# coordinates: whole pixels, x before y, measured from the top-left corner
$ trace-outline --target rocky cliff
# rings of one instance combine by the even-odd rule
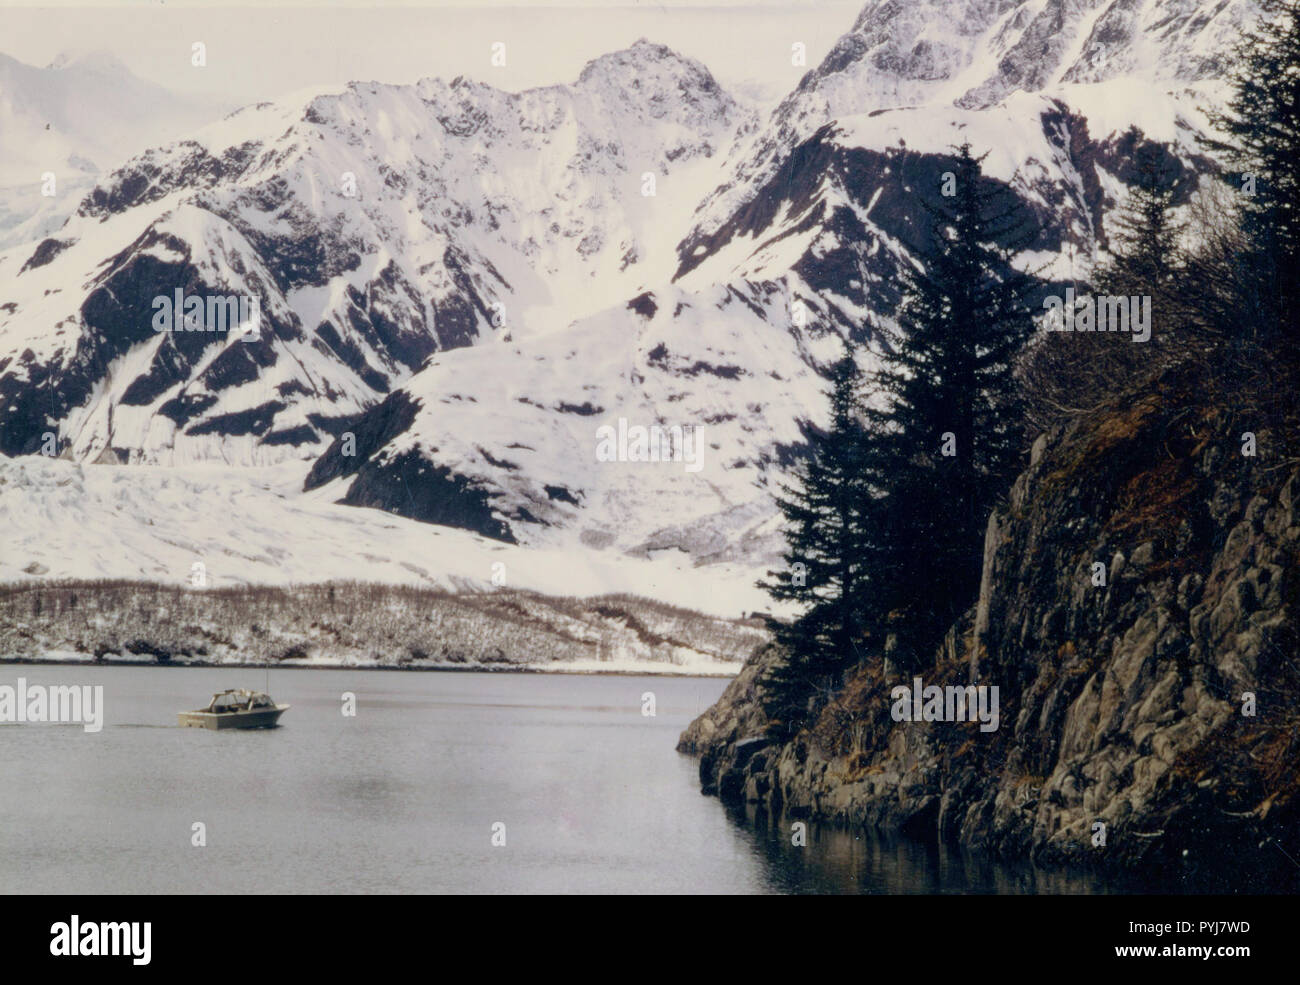
[[[1256,432],[1253,456],[1244,435],[1260,417],[1248,407],[1196,396],[1202,382],[1188,370],[1169,373],[1138,399],[1041,436],[1002,509],[990,517],[979,601],[951,632],[930,667],[902,669],[878,658],[850,673],[810,727],[787,739],[756,705],[757,682],[765,668],[782,655],[772,646],[755,656],[718,702],[685,731],[678,749],[699,755],[703,791],[772,812],[941,837],[993,856],[1164,873],[1204,886],[1244,884],[1294,889],[1300,882],[1293,841],[1300,814],[1300,671],[1297,612],[1300,607],[1300,471],[1287,426]],[[927,685],[998,686],[1000,727],[985,733],[977,722],[894,722],[890,689],[918,677]]]

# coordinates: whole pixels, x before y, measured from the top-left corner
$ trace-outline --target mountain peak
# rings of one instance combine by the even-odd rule
[[[578,77],[578,85],[582,86],[601,81],[617,84],[630,84],[640,79],[640,74],[654,66],[662,66],[674,75],[683,76],[697,88],[714,92],[718,87],[712,76],[702,64],[679,53],[667,46],[642,37],[629,47],[604,54],[587,63]]]
[[[91,72],[131,74],[126,65],[116,56],[107,50],[99,49],[70,49],[62,52],[46,67],[51,70],[64,70],[72,68]]]

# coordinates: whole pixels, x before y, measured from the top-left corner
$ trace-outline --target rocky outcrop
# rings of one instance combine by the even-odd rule
[[[1300,882],[1294,842],[1300,798],[1300,646],[1300,472],[1281,434],[1260,430],[1256,457],[1242,454],[1252,413],[1195,401],[1196,380],[1175,371],[1143,398],[1039,439],[1028,467],[988,526],[981,591],[965,622],[955,627],[932,666],[901,672],[878,660],[851,673],[812,726],[784,741],[756,706],[756,681],[781,654],[772,646],[756,656],[718,702],[685,731],[679,749],[700,755],[703,789],[771,811],[943,837],[994,856],[1174,874],[1204,886],[1294,889]],[[1000,728],[982,733],[977,722],[894,722],[890,689],[917,677],[928,685],[981,685],[1000,688]]]

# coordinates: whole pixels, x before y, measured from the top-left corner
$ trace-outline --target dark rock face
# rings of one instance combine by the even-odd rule
[[[793,148],[750,199],[712,232],[695,231],[677,246],[679,280],[732,242],[751,237],[756,251],[782,238],[814,230],[821,232],[816,248],[807,250],[791,268],[819,296],[837,295],[875,312],[892,312],[901,300],[899,293],[904,256],[887,246],[886,237],[914,257],[932,246],[931,222],[918,189],[937,188],[954,163],[951,155],[916,152],[904,146],[872,149],[842,145],[839,127],[832,122]],[[1081,176],[1078,183],[1042,181],[1033,187],[1033,199],[994,177],[983,180],[990,191],[1001,191],[1006,205],[1020,208],[1019,223],[1006,239],[1025,235],[1027,250],[1060,252],[1072,236],[1079,250],[1108,206],[1094,167],[1119,160],[1090,138],[1085,121],[1062,107],[1039,120],[1046,138]],[[828,312],[843,323],[838,327],[859,341],[866,341],[870,328],[858,318],[842,318],[832,306]],[[854,206],[827,205],[826,187],[835,186]],[[775,232],[779,215],[799,216],[798,221]],[[1170,170],[1180,176],[1190,170],[1169,154]],[[803,299],[814,309],[822,308],[815,297]],[[860,217],[870,214],[870,228]]]
[[[276,414],[285,407],[279,401],[271,401],[244,411],[218,415],[187,429],[186,433],[193,435],[214,434],[244,435],[251,434],[262,436],[269,430]]]
[[[581,506],[580,499],[575,497],[574,493],[566,487],[561,485],[545,485],[544,490],[551,501],[557,501],[567,503],[574,506]],[[580,497],[582,494],[580,490],[577,495]]]
[[[159,409],[159,413],[174,421],[178,426],[182,426],[217,402],[218,398],[212,394],[203,394],[197,395],[184,394],[166,402]]]
[[[420,406],[419,402],[403,391],[397,391],[385,399],[380,405],[358,419],[349,430],[340,431],[330,446],[314,464],[305,480],[304,491],[309,491],[340,477],[354,474],[385,445],[410,427]],[[352,435],[352,449],[356,454],[346,454],[348,433]]]
[[[278,360],[275,341],[300,338],[298,327],[265,310],[261,316],[261,337],[230,346],[198,372],[210,349],[227,343],[222,331],[157,331],[154,326],[156,297],[172,298],[178,290],[187,298],[235,295],[227,284],[210,282],[199,273],[188,242],[152,227],[105,264],[105,273],[91,285],[80,310],[80,328],[68,358],[57,356],[46,363],[0,370],[0,395],[15,409],[0,422],[0,452],[14,456],[38,450],[44,430],[58,430],[60,421],[73,409],[84,405],[113,362],[138,346],[159,341],[144,370],[121,388],[120,404],[146,408],[177,387],[176,395],[160,404],[157,411],[179,425],[203,414],[216,403],[220,391],[255,380]],[[222,434],[221,425],[208,421],[204,430],[189,433]],[[58,253],[46,250],[47,261]],[[175,259],[160,259],[159,252]]]
[[[268,445],[290,445],[295,447],[303,445],[318,444],[320,440],[315,430],[305,425],[264,434],[261,439],[261,444]]]
[[[340,502],[346,505],[373,507],[430,523],[463,529],[500,541],[517,543],[508,525],[496,516],[491,507],[491,495],[467,477],[457,474],[447,467],[432,464],[416,451],[407,451],[383,462],[368,461],[358,469],[356,478]]]
[[[700,756],[704,791],[789,813],[951,839],[987,855],[1174,875],[1211,888],[1240,890],[1246,878],[1258,889],[1296,891],[1298,873],[1271,842],[1293,838],[1300,816],[1295,695],[1300,681],[1300,468],[1273,469],[1241,454],[1240,427],[1228,411],[1168,399],[1168,394],[1196,385],[1175,373],[1155,393],[1087,422],[1042,437],[1003,509],[990,518],[979,601],[948,637],[932,666],[904,672],[877,661],[850,674],[813,726],[782,742],[757,705],[757,680],[782,655],[772,646],[756,655],[713,707],[685,730],[678,749]],[[918,675],[926,685],[997,685],[1000,692],[1000,728],[983,734],[976,723],[894,722],[890,690]],[[1105,568],[1105,586],[1094,585],[1095,561]],[[1243,714],[1253,694],[1257,714]]]
[[[18,274],[41,267],[49,263],[72,244],[70,241],[64,241],[53,238],[47,238],[40,243],[32,255],[24,264]]]
[[[230,148],[220,157],[214,157],[199,143],[187,141],[180,144],[188,153],[168,157],[164,152],[150,151],[133,160],[92,191],[78,209],[80,215],[104,217],[147,202],[155,201],[180,188],[210,188],[223,179],[238,178],[252,162],[261,146],[252,142]]]
[[[809,139],[798,145],[782,162],[776,173],[763,185],[753,199],[735,213],[727,223],[711,235],[687,237],[677,248],[680,264],[675,276],[679,279],[735,238],[746,235],[760,234],[772,225],[786,202],[791,203],[791,214],[800,214],[811,207],[823,177],[839,150],[831,138],[835,128],[829,123]]]
[[[403,391],[396,391],[375,409],[359,418],[348,431],[339,434],[309,472],[303,487],[309,491],[339,477],[356,476],[340,503],[380,509],[421,521],[468,530],[496,540],[517,543],[507,523],[493,512],[491,494],[468,478],[430,460],[417,448],[388,458],[379,454],[384,446],[411,427],[421,404]]]
[[[647,319],[652,319],[658,311],[653,292],[645,292],[628,302],[627,307],[643,317]]]
[[[177,243],[147,233],[110,262],[110,273],[87,296],[81,307],[82,330],[67,366],[56,361],[43,364],[31,363],[19,374],[13,366],[0,375],[0,397],[10,409],[0,422],[0,453],[13,455],[31,453],[40,447],[42,433],[86,400],[111,363],[136,345],[154,338],[152,298],[166,290],[169,295],[174,285],[194,293],[204,290],[193,267],[186,261],[168,263],[142,251],[155,246],[175,247]],[[176,382],[212,339],[205,333],[174,333],[165,341],[146,373],[127,388],[124,403],[144,402]]]

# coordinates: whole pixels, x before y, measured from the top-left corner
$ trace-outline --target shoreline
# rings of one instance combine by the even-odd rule
[[[429,664],[402,666],[389,665],[276,663],[189,660],[178,662],[100,660],[88,656],[84,658],[57,659],[28,657],[0,657],[0,666],[63,666],[138,667],[161,669],[228,668],[235,670],[303,670],[472,673],[586,676],[669,677],[683,678],[728,679],[735,677],[738,671],[703,671],[699,672],[660,670],[645,668],[624,668],[604,670],[575,667],[548,668],[544,665],[513,665],[505,666],[486,664],[471,666],[455,664]]]

